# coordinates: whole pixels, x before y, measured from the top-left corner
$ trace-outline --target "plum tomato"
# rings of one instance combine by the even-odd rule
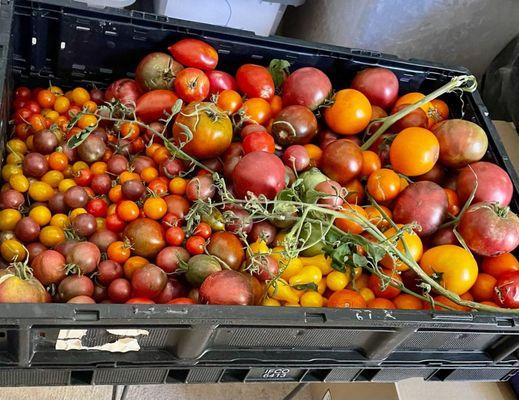
[[[204,70],[214,70],[218,62],[218,53],[212,46],[205,42],[198,39],[188,38],[179,41],[168,47],[168,50],[175,60],[184,66],[198,68]]]

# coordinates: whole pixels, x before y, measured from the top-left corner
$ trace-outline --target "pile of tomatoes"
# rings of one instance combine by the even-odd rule
[[[240,65],[234,74],[217,70],[218,53],[211,45],[196,39],[184,39],[168,47],[169,53],[156,52],[146,55],[137,66],[136,78],[115,80],[106,90],[77,87],[65,92],[60,87],[36,88],[19,87],[13,96],[13,137],[7,142],[0,201],[0,253],[8,266],[0,272],[0,302],[16,302],[236,304],[245,305],[417,309],[430,308],[430,303],[402,291],[403,287],[422,294],[417,277],[402,261],[386,254],[378,265],[392,284],[350,262],[338,266],[323,249],[324,233],[314,226],[309,230],[314,242],[292,258],[286,258],[285,239],[300,216],[257,218],[245,205],[248,198],[274,206],[284,191],[300,181],[306,189],[304,201],[345,214],[333,223],[342,232],[374,239],[352,215],[370,222],[440,284],[463,299],[510,308],[519,308],[519,263],[512,253],[519,243],[519,218],[508,209],[514,190],[507,172],[485,159],[488,143],[485,131],[474,123],[449,117],[449,107],[440,98],[427,102],[394,123],[368,150],[360,147],[382,124],[377,121],[425,98],[421,92],[400,94],[398,77],[386,68],[369,68],[357,73],[349,88],[334,88],[326,73],[314,67],[275,70],[253,64]],[[434,301],[456,309],[466,309],[433,292]],[[239,201],[225,204],[224,190]],[[174,112],[181,99],[181,112]]]

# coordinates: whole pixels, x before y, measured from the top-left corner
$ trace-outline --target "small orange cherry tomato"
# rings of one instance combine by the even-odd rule
[[[159,197],[151,197],[146,199],[143,205],[143,211],[147,217],[156,220],[161,219],[166,213],[168,208],[165,200]]]
[[[422,309],[422,300],[412,295],[405,293],[401,293],[393,299],[392,300],[397,309],[411,309],[418,310]]]
[[[122,241],[115,241],[110,244],[107,249],[107,254],[109,259],[116,262],[121,263],[126,262],[129,258],[131,254],[131,248],[129,244]]]
[[[164,195],[168,193],[168,183],[160,177],[153,179],[148,185],[148,187],[155,195],[160,196]]]
[[[444,188],[444,190],[447,196],[448,202],[448,206],[447,210],[450,215],[455,216],[460,212],[460,208],[459,199],[457,193],[453,190],[449,188]]]
[[[68,110],[70,107],[70,101],[67,97],[63,96],[58,96],[60,97],[57,97],[53,107],[55,111],[56,111],[60,114],[65,114]]]
[[[363,297],[359,293],[352,290],[347,289],[343,289],[335,292],[330,296],[326,307],[333,308],[366,308],[367,304]]]
[[[113,186],[109,191],[108,196],[110,200],[112,203],[116,203],[120,202],[123,198],[122,190],[122,186],[120,184]]]
[[[277,95],[274,95],[270,102],[270,103],[272,118],[276,117],[276,115],[280,112],[283,107],[282,103],[282,99],[281,96]]]
[[[406,253],[406,246],[409,251],[410,256],[414,261],[418,261],[422,257],[423,251],[423,245],[421,239],[413,232],[404,232],[396,244],[397,249],[404,254]],[[381,264],[386,268],[391,269],[395,269],[398,271],[404,271],[410,268],[399,259],[392,259],[387,253],[381,261]],[[395,239],[396,232],[395,228],[390,228],[383,233],[385,237],[391,240]],[[397,225],[398,229],[402,227],[402,225]]]
[[[368,150],[362,152],[363,161],[360,176],[363,177],[367,177],[373,172],[381,168],[381,161],[378,155],[372,151]]]
[[[37,101],[40,106],[44,108],[52,108],[56,99],[56,95],[51,91],[47,89],[46,89],[39,91],[37,95]]]
[[[372,206],[367,206],[364,210],[366,211],[368,220],[379,228],[379,229],[383,230],[387,229],[390,225],[390,223],[376,207]],[[392,219],[392,214],[389,208],[382,205],[378,206],[381,208],[389,219]]]
[[[153,152],[152,159],[158,164],[168,159],[171,155],[167,149],[163,146],[159,146],[156,151]]]
[[[397,99],[396,103],[394,104],[394,108],[396,108],[401,105],[410,105],[416,103],[424,98],[425,96],[424,94],[417,92],[412,92],[404,95]],[[428,115],[428,117],[433,106],[432,106],[431,102],[428,102],[419,107]]]
[[[146,154],[148,157],[152,157],[155,151],[162,147],[159,143],[153,143],[148,146],[147,146],[146,150]]]
[[[478,302],[491,300],[494,296],[495,288],[497,281],[497,279],[491,275],[484,273],[479,273],[474,284],[470,289],[470,293],[474,298]]]
[[[346,201],[351,204],[359,204],[363,202],[365,194],[364,186],[362,184],[359,179],[353,179],[344,186],[348,193],[345,198]]]
[[[170,181],[169,185],[169,189],[172,194],[180,195],[184,195],[186,190],[187,184],[187,180],[181,177],[175,177]]]
[[[309,156],[311,160],[314,164],[315,165],[318,163],[322,156],[323,152],[321,148],[314,144],[305,144],[304,146],[307,151]]]
[[[371,120],[372,112],[372,108],[370,103],[366,96],[360,92],[354,89],[343,89],[338,91],[334,97],[334,103],[324,111],[324,115],[326,123],[330,129],[337,133],[344,135],[351,135],[356,134],[365,129]]]
[[[84,129],[88,127],[95,126],[97,123],[97,118],[93,115],[85,114],[80,117],[77,123],[77,125],[80,129]]]
[[[30,116],[28,120],[29,124],[30,125],[33,132],[38,132],[46,128],[46,119],[40,114],[34,114]]]
[[[394,309],[396,308],[395,304],[391,300],[383,298],[375,298],[367,302],[367,308],[376,309]]]
[[[153,179],[157,178],[159,174],[157,169],[154,167],[149,166],[151,167],[147,167],[142,170],[140,176],[143,181],[147,183],[151,182]]]
[[[268,123],[271,117],[271,112],[270,105],[265,99],[261,98],[252,98],[245,101],[242,108],[244,112],[245,119],[254,121],[259,124],[264,125]]]
[[[117,204],[117,216],[124,221],[128,222],[137,219],[139,216],[140,212],[139,208],[135,202],[128,200],[124,200]]]
[[[138,124],[134,122],[125,122],[121,125],[120,129],[120,133],[122,138],[131,141],[135,140],[139,135],[140,133],[140,128]]]
[[[140,180],[140,175],[134,172],[128,171],[123,171],[119,176],[119,183],[122,184],[128,181],[133,180]]]
[[[430,171],[438,160],[440,147],[438,140],[432,132],[426,129],[418,127],[411,127],[403,130],[397,134],[390,147],[390,161],[395,171],[408,176],[416,176],[424,174]]]
[[[90,100],[90,96],[89,92],[85,89],[80,87],[77,87],[72,90],[71,95],[71,99],[75,104],[79,106],[83,106],[86,102]]]
[[[447,104],[443,100],[439,99],[434,99],[430,101],[431,105],[428,111],[429,123],[429,127],[430,129],[433,125],[449,118],[449,108]]]
[[[59,171],[63,171],[68,165],[68,158],[64,153],[60,152],[54,152],[50,154],[48,162],[51,169]]]
[[[83,108],[87,110],[88,112],[93,113],[95,112],[97,108],[97,104],[93,101],[89,100],[90,101],[86,101],[83,105]]]
[[[367,184],[367,190],[376,201],[381,202],[389,201],[395,198],[400,192],[400,188],[401,184],[399,175],[391,169],[382,168],[375,171],[369,176]]]
[[[218,94],[217,105],[220,109],[231,114],[233,114],[239,110],[243,103],[242,98],[240,94],[234,90],[230,89],[226,89]]]
[[[345,218],[336,218],[333,224],[343,231],[354,234],[359,234],[364,231],[364,227],[358,223],[349,219]],[[367,219],[367,214],[365,210],[361,207],[357,205],[351,204],[345,204],[340,212],[350,218]]]

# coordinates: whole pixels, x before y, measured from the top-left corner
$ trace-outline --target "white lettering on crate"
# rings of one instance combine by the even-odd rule
[[[131,351],[140,351],[140,346],[136,337],[143,335],[145,336],[149,334],[149,331],[142,329],[107,329],[107,333],[121,337],[115,341],[96,346],[86,346],[82,344],[82,338],[87,334],[88,330],[84,329],[63,329],[59,331],[58,338],[55,346],[56,350],[62,350],[66,351],[71,350],[94,350],[112,352],[119,352],[123,353]]]

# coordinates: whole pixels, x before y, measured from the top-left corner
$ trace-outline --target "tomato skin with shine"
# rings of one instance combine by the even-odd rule
[[[244,64],[237,70],[236,77],[237,83],[239,90],[249,98],[259,97],[269,101],[271,100],[275,93],[275,88],[273,79],[268,69],[262,66],[254,64]]]
[[[438,160],[439,156],[440,148],[438,140],[432,132],[426,129],[418,127],[411,127],[403,130],[396,136],[391,145],[390,150],[390,161],[395,171],[408,176],[416,176],[424,174],[430,171]]]
[[[176,92],[181,99],[187,102],[200,101],[207,97],[209,93],[210,85],[209,80],[202,70],[195,68],[185,68],[178,73],[174,82],[174,87]]]
[[[178,99],[178,96],[173,91],[160,89],[158,90],[153,90],[146,93],[138,98],[136,104],[136,115],[146,123],[150,123],[166,117],[166,112],[170,113],[173,106]]]
[[[352,290],[347,289],[343,289],[335,292],[331,295],[327,303],[327,307],[332,308],[366,308],[367,306],[366,302],[362,296],[358,293]]]
[[[245,137],[243,140],[243,147],[245,154],[256,151],[263,151],[271,153],[274,153],[275,149],[275,145],[274,138],[266,132],[253,132]]]
[[[478,273],[478,266],[476,261],[470,252],[459,246],[451,245],[441,245],[429,249],[423,255],[420,261],[420,266],[427,274],[431,276],[435,274],[441,275],[441,285],[447,289],[459,295],[466,293],[473,286],[476,281]]]
[[[503,274],[497,281],[496,286],[496,291],[494,297],[495,302],[500,305],[509,308],[519,308],[519,272],[516,271]]]
[[[197,68],[204,70],[214,70],[218,62],[218,53],[211,45],[198,39],[189,38],[187,39],[183,39],[168,47],[168,50],[175,60],[185,66]]]
[[[344,89],[337,92],[335,96],[333,105],[325,109],[324,115],[326,123],[330,129],[337,133],[344,135],[352,135],[360,132],[367,127],[371,119],[372,113],[372,107],[365,95],[354,89]]]

